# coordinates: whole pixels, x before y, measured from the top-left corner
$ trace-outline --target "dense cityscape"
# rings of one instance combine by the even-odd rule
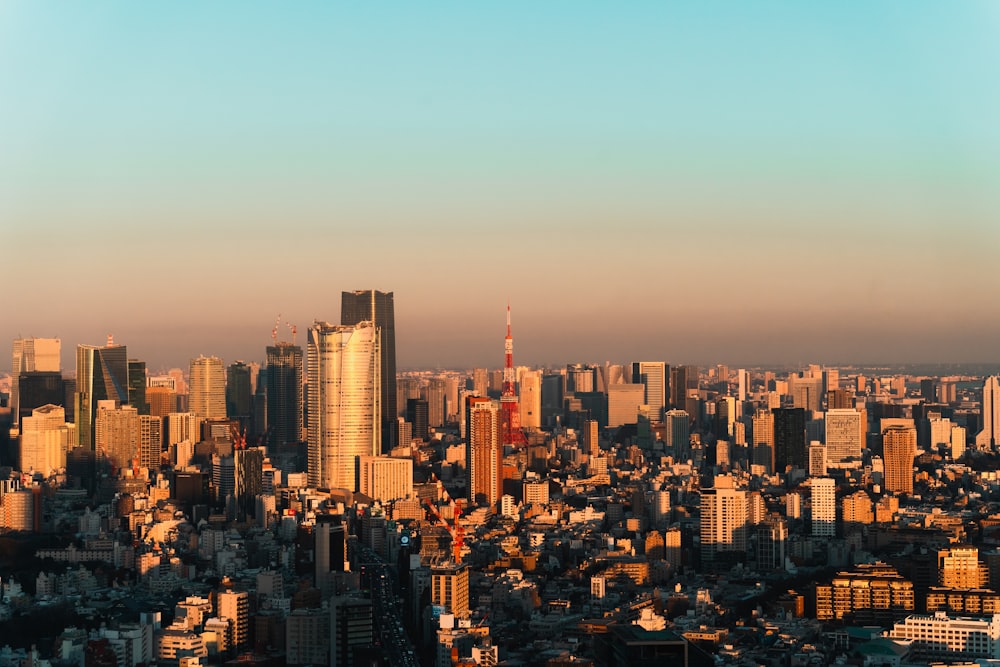
[[[314,322],[298,343],[299,328],[277,321],[258,361],[227,361],[202,354],[183,367],[153,371],[120,341],[75,345],[75,368],[61,368],[62,341],[54,337],[14,339],[11,373],[0,381],[0,586],[0,667],[252,664],[270,665],[525,665],[855,665],[980,664],[1000,659],[1000,383],[987,367],[872,368],[818,365],[779,369],[684,365],[660,360],[532,368],[516,365],[509,305],[505,333],[498,325],[495,366],[465,370],[397,370],[394,294],[365,290],[342,293],[340,323]]]

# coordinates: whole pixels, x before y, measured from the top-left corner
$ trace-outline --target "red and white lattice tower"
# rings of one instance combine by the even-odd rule
[[[501,399],[501,444],[518,446],[526,444],[526,439],[520,426],[519,404],[515,386],[516,382],[515,371],[513,364],[513,341],[511,333],[510,312],[509,302],[507,308],[507,327],[505,341],[505,361]]]

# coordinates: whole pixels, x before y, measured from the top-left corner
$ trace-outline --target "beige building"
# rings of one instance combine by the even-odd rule
[[[364,494],[383,503],[406,498],[413,495],[413,460],[408,458],[396,458],[384,456],[360,456],[359,461],[359,491]]]
[[[914,479],[913,466],[917,448],[916,441],[916,431],[913,427],[901,426],[890,426],[882,432],[883,446],[883,455],[885,471],[885,486],[887,490],[895,493],[912,495]]]
[[[189,386],[189,411],[197,416],[207,419],[226,419],[225,391],[226,383],[225,368],[221,358],[200,356],[196,359],[192,359],[190,363]]]
[[[67,453],[76,443],[75,425],[66,423],[64,408],[50,404],[32,410],[32,415],[21,420],[20,451],[20,470],[24,472],[41,472],[46,475],[55,470],[65,468]]]

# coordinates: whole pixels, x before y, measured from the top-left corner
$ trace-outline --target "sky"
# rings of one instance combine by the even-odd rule
[[[304,332],[313,320],[339,321],[340,291],[372,288],[394,292],[399,368],[501,367],[506,303],[511,302],[517,364],[649,360],[729,364],[975,362],[998,360],[1000,215],[1000,5],[989,0],[869,2],[590,2],[583,0],[403,3],[271,2],[84,3],[7,0],[0,4],[0,266],[6,288],[0,316],[0,341],[22,336],[61,337],[68,371],[77,343],[101,344],[109,333],[152,368],[178,366],[201,354],[249,360],[262,358],[277,316]]]

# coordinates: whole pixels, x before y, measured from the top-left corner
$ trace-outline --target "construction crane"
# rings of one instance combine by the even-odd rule
[[[247,449],[246,432],[234,423],[231,423],[230,428],[230,432],[234,450],[242,450]]]
[[[434,503],[429,499],[425,499],[425,503],[437,521],[437,524],[445,528],[451,536],[452,540],[452,558],[456,564],[461,562],[461,555],[464,545],[464,528],[458,524],[458,519],[461,513],[461,507],[459,503],[452,503],[453,511],[453,521],[454,525],[448,523],[440,513]]]
[[[277,345],[278,331],[280,325],[280,321],[281,315],[279,313],[276,319],[275,324],[271,331],[272,345]]]
[[[297,329],[296,325],[290,323],[286,323],[287,327],[290,329],[292,337],[292,343],[294,346],[296,339]]]

